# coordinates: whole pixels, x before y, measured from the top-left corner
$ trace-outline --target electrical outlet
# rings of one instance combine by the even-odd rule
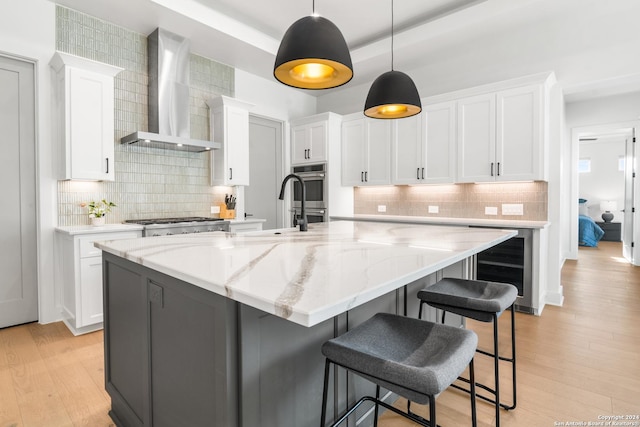
[[[210,214],[219,214],[220,212],[220,206],[211,206]]]
[[[378,211],[378,212],[382,213],[386,212],[386,205],[378,205],[377,209]]]
[[[485,215],[496,215],[498,214],[498,210],[497,207],[485,207]]]
[[[519,215],[519,216],[523,215],[523,204],[502,204],[502,214],[505,215],[515,215],[513,216]]]
[[[439,206],[435,205],[429,205],[428,208],[428,213],[435,214],[439,213]]]

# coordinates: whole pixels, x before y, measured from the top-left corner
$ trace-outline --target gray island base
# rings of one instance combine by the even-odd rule
[[[317,427],[320,419],[324,360],[320,352],[321,344],[363,322],[377,312],[404,313],[405,296],[410,317],[418,314],[416,291],[444,276],[469,277],[472,271],[469,259],[478,252],[516,235],[514,231],[419,225],[409,225],[345,222],[311,224],[307,234],[294,229],[272,230],[246,234],[212,233],[100,242],[96,244],[103,252],[105,323],[105,381],[112,403],[110,414],[118,426],[208,426]],[[339,370],[332,377],[327,414],[329,419],[345,410],[349,404],[376,388],[369,383]],[[370,425],[372,421],[364,408],[356,415]]]

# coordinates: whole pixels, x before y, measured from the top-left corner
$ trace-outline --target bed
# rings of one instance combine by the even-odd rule
[[[599,241],[604,235],[604,231],[597,225],[593,219],[588,216],[584,215],[579,215],[579,245],[581,246],[596,247]]]
[[[599,241],[603,236],[604,232],[588,214],[587,199],[579,198],[579,245],[581,246],[596,247]]]

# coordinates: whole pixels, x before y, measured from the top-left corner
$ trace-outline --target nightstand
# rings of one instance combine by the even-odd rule
[[[596,222],[597,225],[600,226],[605,233],[601,240],[604,241],[617,241],[617,242],[621,241],[621,223],[617,222]]]

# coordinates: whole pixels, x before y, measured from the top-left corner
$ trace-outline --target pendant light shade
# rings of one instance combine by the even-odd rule
[[[376,79],[371,86],[365,103],[364,114],[369,117],[379,119],[394,119],[408,117],[416,115],[421,112],[421,101],[416,87],[412,79],[407,74],[393,70],[393,0],[391,0],[391,71],[385,72]]]
[[[342,34],[336,25],[327,19],[319,16],[309,16],[300,19],[292,24],[286,32],[281,42],[276,58],[274,69],[274,77],[284,84],[294,87],[306,89],[327,89],[343,85],[353,78],[353,68],[349,50]]]
[[[412,79],[406,74],[402,72],[393,70],[384,73],[377,78],[373,83],[370,89],[365,103],[364,112],[367,117],[382,119],[390,119],[408,117],[421,113],[421,101],[416,87]]]

